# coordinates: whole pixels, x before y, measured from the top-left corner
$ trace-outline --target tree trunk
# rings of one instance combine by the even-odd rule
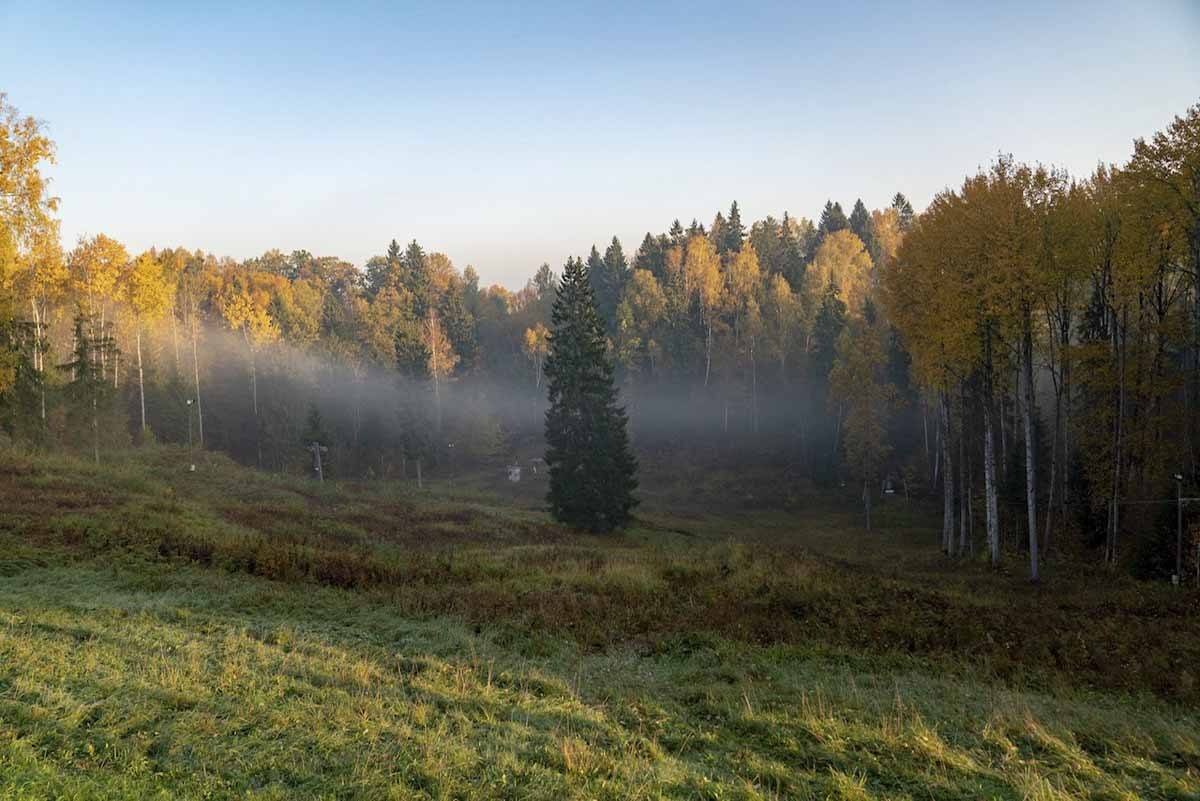
[[[864,485],[863,496],[865,509],[866,527],[867,532],[871,533],[872,529],[871,518],[871,500],[870,483],[869,479],[864,479]]]
[[[178,338],[177,327],[177,322],[174,309],[171,309],[171,323],[175,368],[176,375],[178,376],[180,369],[180,362]]]
[[[995,426],[995,412],[993,405],[992,354],[991,333],[990,326],[985,329],[984,392],[983,404],[984,416],[984,459],[985,509],[986,524],[990,563],[994,567],[998,566],[1000,558],[1000,540],[998,506],[998,494],[994,430]]]
[[[924,435],[924,445],[926,460],[926,466],[930,467],[931,463],[931,459],[929,437],[929,430],[927,416],[927,406],[924,393],[922,392],[920,397],[923,429]]]
[[[94,459],[97,466],[100,462],[98,416],[98,402],[93,388],[92,404],[93,410],[93,416],[92,418],[93,430]]]
[[[42,351],[42,323],[40,311],[36,299],[31,295],[30,300],[35,326],[34,355],[34,367],[39,376],[40,402],[40,415],[44,426],[46,419],[46,413],[44,363],[44,359]]]
[[[709,381],[711,362],[712,330],[711,321],[706,321],[706,328],[705,351],[705,371],[704,386],[707,388]]]
[[[1032,316],[1030,310],[1027,306],[1024,311],[1024,319],[1022,341],[1022,379],[1024,398],[1020,405],[1024,428],[1025,440],[1026,493],[1028,521],[1028,535],[1030,566],[1030,580],[1037,583],[1039,575],[1036,482],[1036,448],[1034,419],[1036,414],[1033,381],[1033,367]]]
[[[1116,565],[1119,525],[1119,513],[1123,436],[1123,420],[1125,413],[1125,339],[1123,332],[1128,316],[1127,310],[1122,310],[1122,323],[1118,327],[1115,311],[1113,315],[1112,342],[1118,370],[1118,388],[1116,402],[1116,417],[1114,424],[1113,469],[1112,497],[1110,509],[1108,545],[1106,556],[1110,565]]]
[[[943,505],[942,550],[945,555],[952,555],[955,529],[955,505],[953,472],[951,468],[950,435],[951,425],[949,404],[946,392],[942,391],[939,396],[940,404],[940,418],[942,431],[941,442],[941,455],[944,462],[943,477]]]
[[[967,432],[967,421],[965,395],[965,382],[961,382],[960,386],[959,411],[960,429],[958,439],[959,502],[959,541],[956,555],[963,556],[966,552],[966,542],[968,537],[969,515],[968,507],[970,490],[965,456]]]
[[[962,538],[960,542],[959,553],[973,555],[973,513],[972,478],[969,457],[969,450],[964,447],[962,453],[962,472],[964,488],[965,508],[963,512],[963,524],[960,530]]]
[[[253,422],[256,448],[256,467],[262,468],[262,452],[257,397],[257,379],[256,356],[255,351],[243,329],[244,340],[247,346],[250,366],[251,378]]]
[[[147,429],[144,386],[144,379],[142,355],[141,342],[141,326],[139,321],[136,331],[136,348],[138,379],[141,422],[141,429],[144,435]]]
[[[198,365],[197,338],[196,322],[193,315],[191,323],[193,364],[194,372],[194,381],[195,403],[197,412],[199,443],[202,450],[204,446],[204,433]]]
[[[752,420],[753,432],[757,435],[759,431],[759,418],[757,388],[757,383],[756,362],[755,358],[753,337],[750,338],[750,355],[752,379]]]

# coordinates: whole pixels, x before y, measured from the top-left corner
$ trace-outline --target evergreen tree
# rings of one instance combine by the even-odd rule
[[[723,237],[723,252],[740,252],[746,236],[746,230],[740,219],[740,211],[736,199],[731,206]]]
[[[615,236],[602,257],[594,245],[587,261],[589,280],[595,298],[598,311],[605,324],[606,333],[611,336],[615,334],[616,326],[616,311],[621,299],[629,273],[629,269],[619,240]]]
[[[626,412],[618,403],[612,364],[607,353],[603,325],[597,311],[586,267],[581,259],[568,259],[552,312],[553,329],[549,339],[549,350],[544,367],[550,406],[546,414],[546,460],[550,473],[549,505],[556,520],[593,531],[605,532],[624,527],[636,502],[632,494],[637,485],[637,463],[628,443]]]
[[[403,286],[411,293],[414,300],[414,313],[417,318],[422,318],[433,300],[431,296],[432,290],[427,256],[415,239],[407,247],[403,255],[401,273]]]
[[[902,193],[897,192],[892,201],[892,208],[896,210],[898,216],[899,228],[902,233],[907,233],[911,228],[914,216],[914,211],[912,205]]]
[[[812,364],[818,380],[823,382],[827,379],[835,361],[837,353],[837,343],[846,324],[847,307],[845,303],[840,299],[837,285],[831,282],[825,288],[813,327],[814,350]]]
[[[451,284],[441,300],[438,311],[447,338],[454,352],[458,355],[460,369],[469,369],[474,365],[478,355],[478,347],[475,320],[465,306],[463,287],[457,278]]]
[[[316,404],[310,402],[306,417],[305,426],[301,438],[301,444],[306,447],[314,442],[324,445],[330,444],[330,438],[324,427],[324,420]]]
[[[718,254],[725,254],[727,221],[719,210],[714,219],[709,232],[709,236],[714,248]]]
[[[668,233],[670,240],[670,245],[675,246],[682,245],[686,239],[684,230],[678,218],[676,218],[673,222]],[[693,225],[696,223],[693,220]]]
[[[804,245],[799,238],[794,229],[798,227],[785,211],[780,227],[779,269],[793,290],[798,292],[802,289],[805,271],[805,260]]]
[[[670,245],[669,240],[662,236],[656,238],[649,233],[647,233],[635,257],[634,264],[635,268],[649,271],[661,283],[666,279],[665,252]]]
[[[874,264],[879,264],[879,246],[874,231],[874,226],[871,216],[859,198],[856,202],[848,221],[850,230],[857,235],[864,245]]]
[[[114,362],[118,352],[111,333],[101,330],[95,317],[80,315],[74,321],[74,336],[75,346],[71,361],[58,368],[71,376],[64,392],[67,409],[67,438],[76,448],[91,450],[95,461],[99,464],[101,448],[109,449],[126,445],[129,441],[127,424],[117,401],[117,393],[104,372],[104,365]]]
[[[827,201],[820,218],[817,232],[819,241],[824,239],[827,235],[849,227],[849,223],[839,203]]]
[[[611,336],[616,333],[616,311],[623,295],[630,275],[629,265],[618,238],[614,236],[604,254],[602,262],[602,280],[597,283],[603,290],[597,294],[597,303],[600,313],[606,324],[607,333]]]

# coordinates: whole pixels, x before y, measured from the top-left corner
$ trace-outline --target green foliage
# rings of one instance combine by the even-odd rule
[[[812,362],[814,375],[818,380],[826,380],[837,357],[837,344],[846,325],[846,305],[839,296],[838,286],[829,282],[822,294],[813,329],[814,351]]]
[[[828,201],[822,211],[817,230],[818,243],[827,236],[840,230],[844,230],[849,227],[849,223],[839,203]]]
[[[98,318],[80,314],[74,321],[75,350],[71,361],[59,366],[59,370],[71,376],[63,392],[65,415],[64,441],[75,450],[91,452],[96,462],[100,461],[101,453],[128,445],[129,437],[127,419],[110,376],[119,354],[111,333],[101,329]]]
[[[411,797],[634,798],[900,798],[931,793],[944,798],[1187,798],[1200,793],[1195,631],[1179,625],[1191,603],[1178,591],[1140,586],[1108,573],[1100,584],[1078,564],[1032,599],[1019,581],[974,564],[955,572],[921,543],[923,520],[884,510],[869,552],[849,520],[808,497],[799,517],[751,511],[733,518],[669,518],[616,539],[568,532],[506,502],[439,491],[419,498],[380,483],[316,485],[251,471],[209,454],[191,474],[177,449],[151,447],[100,468],[72,459],[0,452],[0,553],[0,795],[35,798]]]
[[[637,485],[636,476],[637,463],[629,448],[626,412],[618,405],[612,365],[607,353],[603,324],[596,309],[586,267],[580,259],[568,260],[553,309],[548,355],[544,366],[550,406],[546,414],[546,459],[550,473],[549,500],[551,512],[558,520],[593,531],[609,531],[624,527],[636,502],[632,494]]]
[[[874,226],[870,214],[860,199],[857,199],[848,221],[848,227],[861,241],[871,256],[873,263],[878,264],[880,260],[880,252],[879,245],[874,232]]]

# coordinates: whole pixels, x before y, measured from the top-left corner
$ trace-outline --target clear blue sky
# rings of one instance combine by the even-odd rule
[[[726,3],[506,5],[229,3],[57,4],[40,0],[0,0],[0,88],[20,110],[44,120],[60,151],[54,174],[67,245],[83,233],[109,232],[135,249],[179,244],[244,259],[273,247],[340,256],[360,264],[394,238],[413,239],[478,269],[484,282],[519,286],[543,260],[554,265],[618,234],[631,255],[646,230],[664,231],[673,218],[708,220],[736,197],[747,221],[770,213],[815,216],[827,197],[881,207],[900,189],[918,205],[1001,151],[1087,173],[1098,160],[1123,161],[1135,136],[1151,134],[1200,98],[1200,2],[942,4]]]

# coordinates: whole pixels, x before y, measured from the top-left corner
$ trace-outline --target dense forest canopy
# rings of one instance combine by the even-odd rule
[[[1167,498],[1200,475],[1200,113],[1199,104],[1135,147],[1128,161],[1081,177],[1002,156],[917,212],[901,192],[882,210],[829,201],[813,220],[787,213],[745,222],[735,201],[707,223],[675,221],[635,245],[611,238],[583,258],[638,451],[774,471],[782,480],[861,493],[868,527],[872,498],[941,496],[943,549],[950,555],[973,553],[978,539],[995,563],[1006,549],[1026,552],[1033,578],[1046,551],[1094,549],[1098,557],[1159,576],[1177,569],[1175,543],[1148,511],[1128,511],[1125,500]],[[81,450],[101,462],[106,451],[153,439],[220,450],[264,470],[306,471],[313,440],[327,446],[326,471],[340,477],[404,477],[416,463],[434,473],[501,464],[540,450],[550,318],[560,276],[544,263],[519,291],[481,284],[476,271],[398,235],[361,267],[332,256],[274,250],[241,262],[197,249],[165,247],[134,254],[104,233],[61,244],[55,199],[43,173],[56,151],[42,128],[0,98],[0,426],[10,443]]]

